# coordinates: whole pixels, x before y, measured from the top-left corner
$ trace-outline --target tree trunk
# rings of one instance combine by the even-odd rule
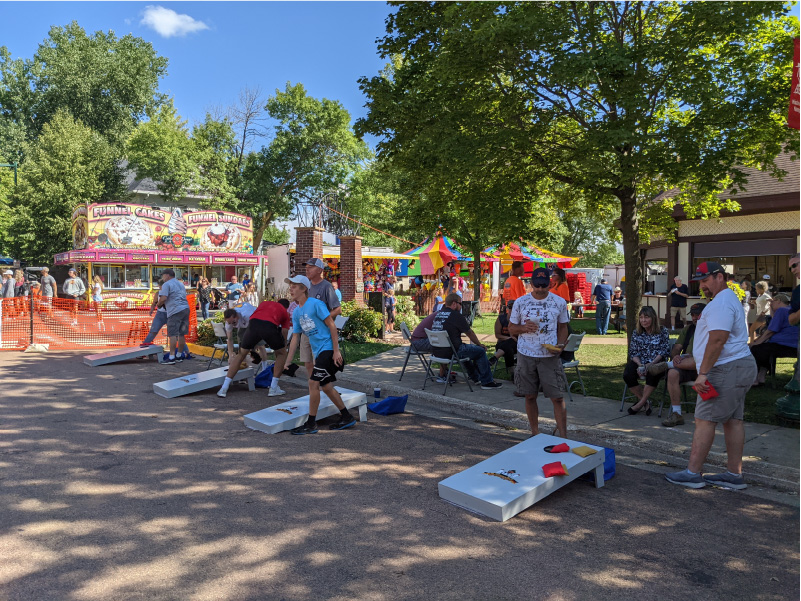
[[[481,294],[482,290],[481,285],[481,252],[480,251],[473,251],[474,263],[473,274],[473,278],[474,300],[479,301],[481,300]]]
[[[254,228],[253,239],[253,244],[254,254],[260,254],[260,248],[265,229],[269,226],[273,218],[274,212],[269,212],[262,215],[258,220],[258,227]],[[254,223],[257,221],[255,218]]]
[[[620,220],[624,252],[626,285],[625,289],[626,305],[626,318],[627,334],[629,341],[636,326],[641,305],[642,297],[642,282],[643,274],[640,249],[639,224],[638,209],[637,211],[635,188],[626,188],[619,191],[617,196],[621,204],[621,216]]]

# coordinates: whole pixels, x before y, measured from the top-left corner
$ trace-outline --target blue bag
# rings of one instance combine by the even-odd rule
[[[604,481],[608,481],[615,475],[616,469],[615,453],[613,449],[605,448],[604,475]],[[581,479],[595,483],[595,475],[593,470],[579,477]]]
[[[404,412],[406,404],[408,400],[408,395],[401,396],[403,397],[390,396],[380,401],[368,404],[367,407],[371,412],[382,415],[387,415]]]
[[[258,388],[269,388],[271,384],[273,377],[273,371],[274,363],[264,369],[256,376],[255,381],[255,386]]]

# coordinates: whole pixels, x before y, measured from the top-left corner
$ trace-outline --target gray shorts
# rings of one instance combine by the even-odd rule
[[[544,357],[530,357],[518,352],[515,373],[516,392],[526,395],[537,395],[541,387],[546,397],[553,399],[563,399],[567,391],[567,382],[560,356]]]
[[[757,375],[757,367],[754,357],[750,356],[713,367],[708,374],[708,380],[718,393],[717,397],[704,401],[698,396],[696,400],[695,418],[711,422],[724,423],[732,419],[743,420],[745,397]]]
[[[299,348],[300,346],[300,361],[304,363],[309,362],[313,362],[314,358],[311,347],[309,339],[305,334],[301,334],[300,337]]]
[[[167,317],[167,334],[169,337],[182,336],[186,336],[189,332],[189,320],[190,310],[186,309]]]

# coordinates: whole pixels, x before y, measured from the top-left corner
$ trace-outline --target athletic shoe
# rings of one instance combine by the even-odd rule
[[[227,393],[228,389],[222,388],[217,392],[217,396],[221,398],[226,398]]]
[[[685,421],[683,415],[673,412],[668,416],[668,418],[662,421],[662,425],[666,427],[672,427],[680,425],[684,425]]]
[[[183,355],[183,359],[186,360],[191,360],[195,359],[195,356],[190,353],[186,353]]]
[[[494,355],[492,355],[489,359],[489,363],[490,367],[494,366],[498,361],[498,357]]]
[[[700,474],[691,474],[686,470],[682,470],[682,471],[665,474],[665,478],[671,483],[697,489],[705,487],[706,483],[704,477]]]
[[[309,425],[308,422],[304,424],[289,431],[293,435],[298,435],[313,434],[318,432],[317,424],[316,423]]]
[[[656,363],[651,363],[646,366],[646,374],[653,376],[660,375],[668,370],[668,366],[667,362],[658,362]]]
[[[485,390],[489,390],[501,388],[502,384],[498,382],[491,382],[487,384],[481,384],[481,389]]]
[[[747,488],[747,486],[742,475],[734,475],[728,472],[704,477],[704,480],[711,485],[727,489],[740,490]]]
[[[184,359],[184,355],[182,354],[176,354],[175,359],[176,362],[182,362]]]
[[[329,426],[329,430],[340,430],[348,428],[354,426],[356,422],[355,418],[351,415],[343,416],[341,414],[339,420],[335,423]]]
[[[172,365],[176,363],[176,360],[169,355],[165,354],[160,362],[161,364],[166,365]]]
[[[271,387],[269,388],[268,397],[270,397],[284,395],[285,391],[279,387]]]

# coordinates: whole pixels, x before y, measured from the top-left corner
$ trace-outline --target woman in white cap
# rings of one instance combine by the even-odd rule
[[[0,296],[3,298],[13,298],[15,293],[14,283],[13,276],[13,271],[9,270],[5,270],[2,274],[2,287]]]

